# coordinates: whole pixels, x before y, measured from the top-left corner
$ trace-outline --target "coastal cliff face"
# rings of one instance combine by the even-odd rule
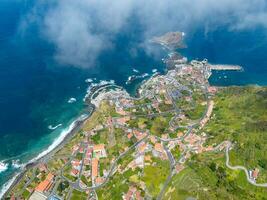
[[[207,61],[180,62],[180,57],[170,56],[172,69],[162,75],[158,74],[145,81],[138,90],[139,98],[133,98],[121,88],[107,87],[97,88],[91,96],[91,101],[97,107],[91,115],[72,136],[68,138],[62,146],[34,165],[28,167],[6,194],[6,199],[15,198],[25,199],[55,197],[63,199],[127,199],[131,198],[144,199],[148,198],[171,199],[185,199],[189,198],[210,199],[221,199],[225,198],[234,199],[265,199],[266,187],[258,187],[267,181],[266,160],[267,145],[262,141],[266,140],[266,134],[267,104],[266,100],[267,88],[263,87],[239,87],[217,88],[209,85],[208,79],[212,73]],[[247,180],[243,171],[234,171],[225,164],[225,155],[230,156],[231,165],[240,165],[252,174]],[[250,157],[252,151],[254,156]]]

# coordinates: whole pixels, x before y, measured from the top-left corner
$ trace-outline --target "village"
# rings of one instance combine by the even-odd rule
[[[211,146],[205,146],[208,135],[202,130],[211,118],[214,105],[213,98],[218,89],[209,85],[208,79],[211,74],[210,68],[206,60],[203,61],[176,62],[174,69],[170,70],[164,75],[158,75],[151,78],[143,84],[139,90],[139,98],[134,98],[118,90],[105,92],[94,99],[96,111],[84,124],[79,132],[60,150],[53,156],[27,171],[22,179],[10,193],[10,199],[47,199],[51,200],[62,199],[109,199],[112,194],[114,183],[110,183],[116,177],[122,182],[128,182],[127,187],[119,190],[120,199],[128,200],[135,199],[140,200],[148,196],[154,198],[162,196],[167,185],[173,175],[181,172],[184,168],[184,163],[188,161],[192,155],[212,151],[223,151],[226,147],[227,143]],[[162,173],[161,185],[152,186],[151,180],[145,178],[150,173],[157,173],[160,178]],[[257,169],[249,171],[250,178],[255,182],[259,171]],[[102,192],[103,188],[108,189],[107,195]]]

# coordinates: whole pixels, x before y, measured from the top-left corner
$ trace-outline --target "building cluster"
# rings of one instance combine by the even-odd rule
[[[50,172],[49,171],[46,164],[41,163],[41,164],[38,165],[38,169],[39,173],[38,172],[36,179],[37,177],[40,181],[38,185],[32,190],[28,189],[28,190],[31,194],[29,198],[29,200],[44,200],[49,199],[49,200],[53,199],[57,200],[58,199],[57,197],[53,195],[48,198],[47,197],[51,192],[55,183],[55,175]],[[11,197],[11,199],[16,199],[15,197]]]
[[[123,200],[143,200],[143,196],[142,198],[140,191],[135,187],[131,186],[130,188],[129,186],[129,189],[127,193],[123,195]]]
[[[106,149],[104,144],[87,144],[86,147],[77,147],[77,145],[73,146],[73,150],[77,150],[76,154],[77,153],[81,153],[82,155],[82,159],[78,159],[76,158],[72,160],[71,161],[71,166],[72,168],[70,172],[70,175],[75,177],[84,176],[88,179],[92,181],[92,185],[98,185],[102,183],[103,183],[104,179],[105,178],[100,176],[99,165],[99,160],[102,158],[106,158],[107,156]],[[86,184],[82,183],[83,186],[86,187]],[[75,154],[75,152],[72,153]]]
[[[217,92],[217,89],[208,85],[207,80],[211,73],[206,60],[200,61],[193,61],[188,65],[181,58],[180,61],[174,62],[176,69],[168,71],[166,75],[157,75],[145,82],[139,90],[139,94],[146,100],[145,103],[137,103],[122,91],[112,91],[101,94],[91,102],[98,107],[103,99],[107,100],[114,110],[115,109],[116,114],[104,118],[105,120],[97,125],[89,131],[83,134],[87,137],[77,144],[73,145],[70,157],[64,161],[66,165],[70,167],[66,174],[64,170],[62,174],[63,178],[72,184],[78,183],[80,188],[88,189],[88,184],[80,177],[85,177],[87,181],[93,186],[99,186],[105,182],[110,174],[107,170],[103,169],[103,160],[108,158],[111,163],[115,160],[115,156],[108,157],[108,150],[107,143],[94,144],[89,137],[94,136],[104,129],[108,130],[109,136],[113,134],[114,129],[121,129],[125,133],[125,137],[130,141],[135,142],[133,146],[120,147],[119,153],[120,155],[130,148],[135,149],[132,160],[124,168],[120,165],[116,166],[115,170],[122,174],[129,169],[135,170],[137,168],[143,169],[148,165],[152,165],[156,164],[155,159],[159,159],[163,161],[169,160],[177,174],[184,169],[184,162],[189,159],[192,153],[198,154],[207,151],[216,150],[211,146],[205,147],[204,144],[207,138],[206,133],[197,134],[197,130],[203,128],[211,117],[214,105],[213,100],[203,101],[203,105],[207,105],[207,110],[201,119],[199,119],[199,128],[186,133],[183,131],[177,131],[177,127],[186,121],[188,123],[188,117],[183,110],[175,104],[180,100],[186,105],[190,105],[194,101],[193,92],[199,92],[199,95],[206,91],[210,97]],[[159,136],[153,136],[147,128],[145,123],[138,123],[137,127],[133,127],[129,125],[131,121],[136,119],[141,115],[145,118],[154,114],[159,115],[164,112],[174,114],[167,129]],[[49,172],[45,164],[40,164],[38,168],[40,172],[37,176],[40,180],[37,185],[33,190],[29,190],[32,194],[30,200],[41,199],[47,199],[56,181],[56,175]],[[140,188],[145,191],[146,187],[144,182],[140,181],[139,186],[141,187],[130,186],[128,191],[123,194],[123,200],[130,200],[135,199],[139,200],[143,199],[140,192]],[[248,172],[251,180],[256,181],[259,171],[257,168]],[[171,151],[177,148],[181,153],[180,159],[173,159]],[[174,132],[176,138],[171,138],[171,132]],[[222,149],[226,147],[221,145],[218,149]],[[56,198],[54,195],[50,198]],[[162,107],[166,108],[163,111]]]

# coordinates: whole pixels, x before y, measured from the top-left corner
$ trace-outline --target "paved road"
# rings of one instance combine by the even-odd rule
[[[108,181],[108,180],[112,174],[116,166],[119,159],[120,159],[131,150],[134,148],[146,139],[148,139],[146,138],[150,135],[145,136],[143,139],[142,139],[137,142],[130,147],[124,152],[118,156],[114,162],[113,162],[108,175],[102,184],[101,184],[97,186],[88,187],[87,189],[95,189],[99,188],[105,185]],[[82,189],[82,191],[85,191],[86,189]]]
[[[262,187],[267,187],[267,183],[256,183],[252,180],[250,179],[249,174],[247,168],[246,168],[243,166],[231,166],[229,163],[229,150],[231,146],[231,143],[229,142],[226,147],[225,156],[226,154],[226,166],[231,169],[234,170],[243,170],[245,172],[247,179],[248,182],[255,186]]]
[[[166,146],[167,145],[163,144],[164,149],[168,157],[170,164],[170,171],[168,176],[165,182],[163,187],[162,188],[160,193],[157,198],[157,200],[163,199],[162,198],[167,187],[172,178],[173,174],[173,170],[175,169],[175,163],[176,163],[174,158],[172,154]]]

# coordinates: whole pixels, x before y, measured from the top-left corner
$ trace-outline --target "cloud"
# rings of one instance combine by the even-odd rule
[[[102,51],[113,47],[115,36],[121,32],[124,32],[127,27],[138,25],[142,31],[143,41],[151,37],[172,30],[192,31],[198,26],[204,24],[208,31],[223,25],[228,25],[232,31],[236,31],[260,27],[267,29],[267,4],[265,0],[222,0],[218,1],[212,0],[115,0],[111,1],[103,0],[47,0],[49,1],[39,0],[33,10],[29,14],[21,27],[26,27],[34,22],[38,24],[44,37],[56,46],[55,58],[60,62],[64,64],[81,67],[92,67],[97,57]],[[134,24],[134,20],[139,22]]]

